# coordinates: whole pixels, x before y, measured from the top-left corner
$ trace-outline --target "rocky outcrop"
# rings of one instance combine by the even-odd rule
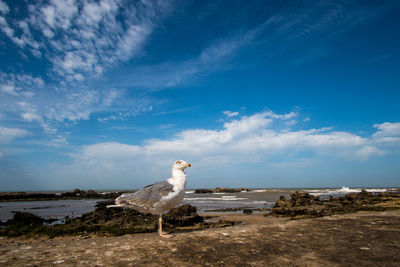
[[[197,189],[193,192],[197,194],[214,193],[213,192],[213,190],[209,189]]]
[[[105,193],[100,193],[93,190],[88,190],[86,191],[78,189],[73,189],[75,190],[57,194],[53,193],[37,193],[15,192],[0,192],[0,201],[25,201],[48,200],[52,200],[73,199],[114,199],[124,193],[127,193],[128,191],[111,192]]]
[[[346,213],[350,213],[363,210],[373,210],[377,211],[395,209],[400,208],[400,194],[396,193],[382,193],[375,195],[364,190],[359,193],[351,193],[341,197],[335,198],[331,197],[330,199],[322,201],[320,200],[319,196],[314,196],[304,192],[296,192],[291,194],[289,200],[282,196],[276,201],[271,214],[275,215],[295,217],[319,217],[336,214]],[[384,205],[389,203],[389,205]]]
[[[214,189],[214,193],[236,193],[244,191],[251,191],[251,189],[245,188],[230,188],[222,187],[218,187]]]
[[[84,214],[80,217],[72,218],[65,218],[65,224],[47,225],[55,220],[47,220],[32,214],[24,212],[19,212],[15,213],[13,219],[9,220],[1,225],[0,232],[0,236],[19,236],[23,235],[27,236],[46,235],[51,237],[69,235],[86,235],[90,233],[119,236],[119,235],[136,233],[153,232],[157,230],[157,216],[149,214],[144,214],[131,209],[113,208],[106,208],[106,206],[114,202],[112,201],[99,203],[94,211]],[[203,218],[197,214],[197,208],[187,204],[171,210],[163,216],[163,221],[164,229],[169,231],[181,227],[189,227],[197,225],[197,228],[208,228],[214,226],[203,222]]]
[[[89,226],[94,225],[102,225],[107,226],[111,229],[117,230],[123,233],[126,232],[147,232],[157,230],[157,222],[158,216],[150,214],[144,214],[132,209],[112,208],[106,208],[106,205],[112,204],[114,202],[105,202],[99,203],[94,211],[83,215],[79,217],[66,220],[65,224],[73,226],[76,225],[85,225]],[[166,230],[179,226],[190,226],[203,221],[203,218],[197,214],[197,208],[188,204],[186,204],[173,209],[163,216],[163,223]]]
[[[43,225],[43,223],[50,223],[56,221],[53,219],[44,219],[40,217],[30,213],[26,212],[14,212],[13,218],[0,225],[2,225],[6,227],[13,226],[13,227],[24,226],[34,226]]]
[[[200,194],[203,193],[237,193],[245,191],[245,192],[249,191],[253,191],[251,189],[245,188],[230,188],[222,187],[218,187],[214,189],[197,189],[193,192],[196,193]]]

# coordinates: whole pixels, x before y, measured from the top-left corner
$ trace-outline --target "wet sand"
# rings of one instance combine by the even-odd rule
[[[30,239],[24,238],[8,238],[4,237],[0,239],[0,266],[7,266],[116,266],[160,266],[164,265],[183,266],[269,266],[394,266],[400,266],[400,210],[380,212],[370,211],[308,219],[292,220],[288,218],[266,217],[261,214],[246,215],[242,214],[220,214],[223,220],[244,221],[244,224],[223,228],[214,228],[198,231],[179,233],[169,240],[161,239],[155,233],[127,235],[116,237],[92,236],[59,237],[52,239],[44,237]]]

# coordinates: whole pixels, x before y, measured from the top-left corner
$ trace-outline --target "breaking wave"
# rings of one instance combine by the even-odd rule
[[[308,193],[315,196],[334,195],[340,195],[350,193],[357,193],[361,192],[362,188],[351,188],[344,186],[342,188],[336,189],[320,189],[304,190]],[[368,192],[374,193],[381,192],[385,192],[388,190],[385,188],[372,188],[368,189],[364,189]]]

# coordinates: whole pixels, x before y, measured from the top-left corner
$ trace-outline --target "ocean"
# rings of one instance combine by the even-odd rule
[[[251,209],[267,209],[272,208],[276,200],[282,195],[288,198],[291,192],[298,191],[307,192],[313,195],[323,198],[329,198],[329,196],[340,196],[354,192],[360,192],[362,188],[355,188],[343,187],[341,188],[322,188],[298,189],[294,188],[286,189],[256,189],[247,192],[229,193],[221,193],[199,194],[194,193],[194,190],[187,190],[184,198],[183,203],[187,203],[197,207],[199,213],[211,213],[223,209],[229,209],[233,210],[246,208]],[[13,211],[25,211],[47,219],[50,218],[61,220],[66,216],[72,217],[81,215],[88,212],[92,211],[97,203],[105,200],[101,199],[89,200],[63,200],[41,201],[0,202],[0,220],[4,222],[13,217]],[[373,193],[385,192],[392,188],[366,188],[366,190]]]

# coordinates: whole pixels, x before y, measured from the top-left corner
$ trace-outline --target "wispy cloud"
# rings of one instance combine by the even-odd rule
[[[199,77],[201,77],[229,68],[229,63],[241,49],[250,44],[257,34],[258,28],[233,34],[227,34],[227,37],[217,39],[203,49],[198,55],[182,61],[170,61],[144,66],[134,66],[128,75],[120,75],[120,85],[127,86],[157,90],[173,87],[180,86],[184,84],[189,83]]]
[[[157,112],[152,115],[154,116],[158,116],[163,115],[174,114],[188,111],[191,108],[180,108],[182,109],[166,110],[168,111]]]
[[[115,121],[125,121],[134,116],[142,112],[149,111],[153,110],[151,105],[148,106],[144,105],[142,107],[134,109],[131,108],[131,111],[127,112],[114,112],[110,113],[113,115],[109,115],[104,117],[99,117],[96,119],[100,122]]]
[[[225,111],[223,111],[223,115],[224,114],[228,117],[234,117],[239,115],[239,112]]]
[[[344,34],[354,29],[359,25],[367,23],[389,11],[397,4],[396,1],[376,2],[354,1],[318,1],[295,9],[287,8],[267,20],[260,31],[259,45],[263,46],[265,51],[264,55],[268,58],[272,58],[292,53],[296,51],[293,62],[294,65],[300,65],[307,62],[330,54],[330,46],[328,41],[335,40]]]
[[[56,148],[61,147],[67,145],[68,145],[68,141],[67,140],[64,136],[60,135],[59,135],[54,138],[50,140],[51,141],[47,143],[47,146],[56,147]]]

